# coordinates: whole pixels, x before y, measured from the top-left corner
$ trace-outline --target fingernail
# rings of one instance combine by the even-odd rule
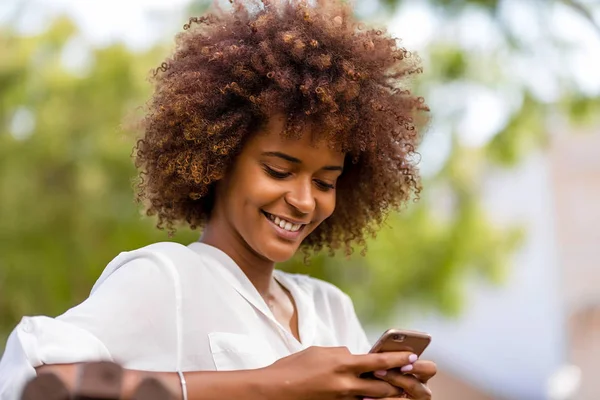
[[[380,371],[376,371],[373,373],[377,376],[381,376],[382,377],[386,375],[387,375],[387,370],[378,370]]]
[[[412,370],[413,370],[413,366],[414,365],[411,364],[403,366],[400,370],[403,372],[408,372]]]
[[[413,363],[417,361],[418,360],[418,356],[416,354],[412,354],[408,357],[409,361],[409,362]]]

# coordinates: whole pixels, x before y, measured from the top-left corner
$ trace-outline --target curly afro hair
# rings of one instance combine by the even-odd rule
[[[137,200],[146,204],[146,214],[158,216],[157,228],[173,231],[176,223],[186,223],[193,229],[203,226],[210,215],[214,202],[215,185],[227,172],[249,136],[261,129],[276,110],[285,116],[286,122],[282,135],[292,138],[300,136],[307,121],[319,127],[319,137],[347,154],[345,168],[337,184],[337,204],[334,213],[307,237],[302,245],[305,251],[329,248],[330,253],[341,248],[350,255],[354,243],[364,246],[366,236],[374,234],[390,210],[397,209],[420,192],[420,182],[415,153],[420,136],[418,132],[426,119],[428,109],[421,97],[413,95],[407,87],[407,78],[422,71],[418,59],[382,30],[368,29],[354,19],[351,7],[339,0],[296,1],[292,0],[230,0],[231,10],[217,9],[199,18],[191,18],[177,38],[175,51],[155,72],[153,80],[155,89],[142,121],[143,133],[134,150],[136,165],[140,172]]]

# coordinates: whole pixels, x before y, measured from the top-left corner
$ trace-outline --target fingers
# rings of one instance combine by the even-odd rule
[[[389,370],[384,376],[376,375],[381,379],[403,390],[410,399],[419,400],[430,400],[432,395],[431,391],[426,384],[422,382],[416,377],[412,375],[407,375],[397,370]]]
[[[353,356],[353,360],[350,366],[353,371],[359,374],[367,372],[383,370],[387,370],[395,368],[399,368],[413,363],[418,359],[417,355],[410,352],[384,352],[386,353],[381,353],[358,355]]]
[[[396,397],[400,396],[403,392],[402,389],[382,380],[376,379],[367,379],[357,378],[355,383],[353,385],[353,389],[350,394],[365,399],[374,398],[378,399]]]
[[[427,383],[437,372],[437,367],[435,363],[431,361],[423,360],[419,360],[414,363],[404,366],[400,370],[401,373],[407,373],[416,377],[419,381],[423,383]]]

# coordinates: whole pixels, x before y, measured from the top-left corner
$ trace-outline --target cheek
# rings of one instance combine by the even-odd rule
[[[336,193],[322,193],[318,198],[319,219],[324,220],[331,216],[335,210],[336,202]]]
[[[281,197],[284,191],[281,185],[271,179],[260,174],[255,174],[252,178],[247,180],[244,186],[237,194],[238,199],[243,199],[245,206],[248,206],[261,208],[270,203],[271,203]]]

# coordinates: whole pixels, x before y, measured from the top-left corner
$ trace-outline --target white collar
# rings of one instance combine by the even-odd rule
[[[316,332],[316,313],[314,309],[314,303],[309,285],[298,285],[290,275],[278,270],[274,270],[274,278],[289,291],[296,305],[298,316],[298,324],[301,343],[286,329],[277,321],[261,295],[235,261],[220,249],[200,242],[194,242],[187,246],[201,256],[211,259],[213,263],[224,267],[215,272],[220,273],[242,297],[274,324],[285,338],[287,343],[296,351],[309,346],[314,340]]]

